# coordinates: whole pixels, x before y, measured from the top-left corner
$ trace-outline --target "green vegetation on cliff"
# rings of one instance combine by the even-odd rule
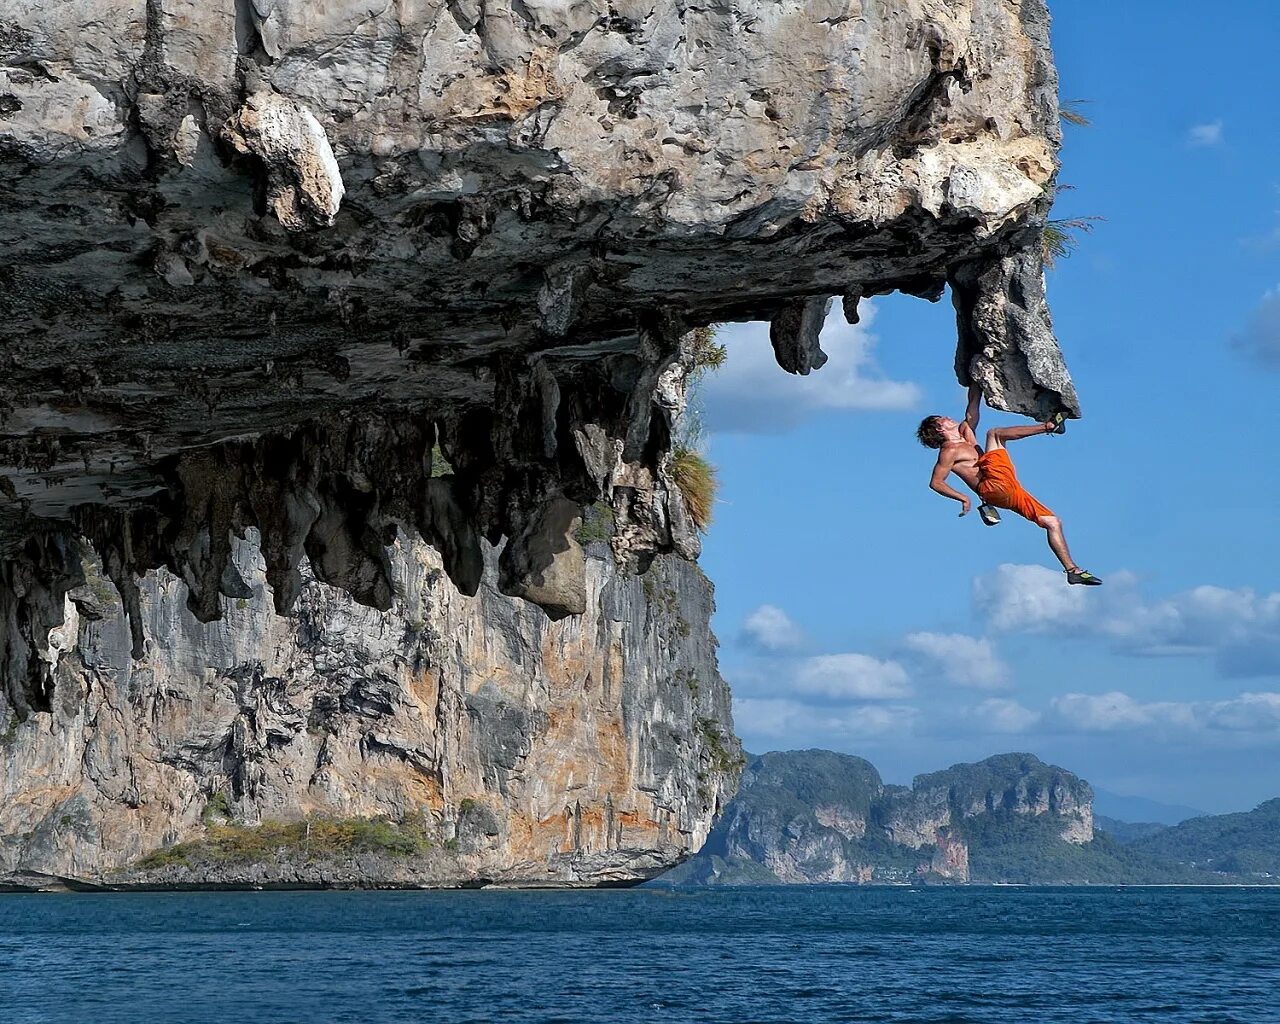
[[[702,717],[697,720],[696,731],[702,738],[705,752],[708,756],[713,770],[723,774],[735,772],[743,766],[745,758],[739,751],[730,749],[726,744],[725,736],[718,722],[713,718]]]
[[[582,509],[581,522],[574,536],[580,544],[585,545],[595,542],[607,543],[614,534],[614,515],[610,506],[601,500],[593,504]]]
[[[384,818],[345,818],[311,817],[297,822],[265,822],[260,825],[209,824],[203,838],[158,849],[140,859],[133,867],[138,870],[154,870],[171,866],[236,865],[260,863],[286,858],[312,860],[367,853],[406,857],[424,854],[432,847],[433,826],[424,817],[410,817],[400,821]]]
[[[1043,800],[1056,810],[1058,805],[1071,806],[1089,803],[1094,793],[1088,783],[1064,769],[1047,764],[1030,753],[1010,753],[991,757],[976,763],[962,763],[941,771],[919,775],[913,780],[912,791],[947,789],[952,806],[962,809],[983,804],[990,812],[1032,801]]]
[[[1142,853],[1209,870],[1249,876],[1280,876],[1280,797],[1262,803],[1254,811],[1194,818],[1134,842],[1131,848]]]
[[[1149,837],[1165,830],[1170,826],[1154,822],[1128,822],[1094,812],[1095,830],[1104,833],[1110,838],[1121,845],[1127,845]]]
[[[885,789],[877,768],[865,759],[824,750],[811,750],[766,754],[752,758],[749,766],[750,780],[744,779],[741,799],[750,804],[759,805],[770,802],[793,801],[799,806],[808,808],[834,806],[865,816]]]
[[[1076,844],[1061,839],[1061,820],[1051,815],[1032,816],[1000,811],[967,818],[962,831],[969,850],[970,881],[977,883],[1080,884],[1205,884],[1216,880],[1206,873],[1151,857],[1123,845],[1104,834],[1096,834],[1092,842]]]

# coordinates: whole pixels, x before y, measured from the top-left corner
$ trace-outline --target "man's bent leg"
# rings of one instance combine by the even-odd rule
[[[1002,448],[1005,442],[1047,433],[1046,424],[1040,424],[1033,426],[1024,426],[993,428],[986,433],[986,447],[988,451]]]

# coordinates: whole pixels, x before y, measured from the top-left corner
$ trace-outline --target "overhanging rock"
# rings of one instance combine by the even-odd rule
[[[952,281],[960,320],[959,378],[981,381],[992,404],[1033,415],[1078,408],[1044,306],[1038,245],[1058,163],[1056,84],[1044,0],[736,0],[706,8],[672,0],[367,5],[276,0],[89,0],[73,5],[16,0],[0,16],[0,305],[5,373],[0,388],[0,529],[5,687],[15,708],[47,704],[47,632],[80,579],[74,535],[89,538],[129,607],[135,573],[164,564],[188,584],[192,611],[208,619],[243,585],[228,568],[231,536],[258,528],[277,605],[290,606],[304,555],[319,577],[380,608],[389,600],[385,546],[397,528],[413,528],[440,548],[447,571],[464,591],[477,586],[480,539],[505,543],[503,586],[565,612],[577,607],[573,550],[548,534],[571,521],[563,503],[612,502],[619,563],[640,568],[660,550],[696,554],[698,540],[671,478],[669,444],[689,329],[720,320],[772,320],[782,362],[800,372],[822,365],[812,319],[837,294],[854,316],[858,298],[897,289],[934,298]]]

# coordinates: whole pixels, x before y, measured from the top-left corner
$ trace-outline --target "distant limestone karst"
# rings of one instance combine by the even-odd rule
[[[1197,818],[1175,828],[1127,830],[1108,820],[1104,831],[1094,819],[1092,786],[1078,775],[1026,753],[1010,753],[917,776],[910,787],[885,784],[874,766],[863,758],[821,750],[766,753],[749,759],[739,790],[698,855],[662,877],[658,884],[955,883],[1095,884],[1263,882],[1280,875],[1280,801],[1272,801],[1247,814]],[[1249,841],[1237,851],[1231,843]]]

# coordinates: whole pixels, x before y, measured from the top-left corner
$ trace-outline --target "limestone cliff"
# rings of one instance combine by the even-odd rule
[[[660,551],[694,555],[699,542],[670,471],[670,437],[691,329],[715,321],[769,319],[778,362],[790,373],[821,372],[820,322],[834,297],[854,320],[862,297],[898,290],[936,300],[950,284],[958,317],[957,377],[981,383],[993,405],[1041,417],[1079,408],[1052,331],[1041,269],[1041,231],[1057,175],[1058,110],[1045,0],[592,0],[424,0],[386,6],[297,0],[10,0],[0,14],[0,670],[7,705],[23,717],[54,709],[47,636],[82,577],[79,536],[87,537],[123,600],[137,657],[147,641],[138,576],[162,566],[184,582],[191,613],[208,623],[245,589],[230,561],[235,538],[256,529],[277,610],[288,611],[301,593],[300,564],[375,610],[393,607],[389,541],[408,528],[438,548],[443,569],[467,595],[481,587],[482,543],[500,546],[495,585],[561,616],[583,612],[587,583],[569,539],[575,509],[603,499],[614,507],[618,564],[640,570]]]
[[[986,813],[1007,812],[1034,817],[1045,815],[1058,824],[1058,837],[1069,843],[1081,844],[1093,840],[1092,790],[1088,783],[1062,768],[1046,764],[1031,754],[1004,754],[973,764],[957,765],[942,771],[916,776],[909,792],[892,796],[883,808],[881,820],[890,839],[915,848],[933,842],[939,830]]]
[[[859,757],[817,750],[767,754],[751,759],[743,775],[742,786],[698,856],[666,877],[673,882],[785,882],[790,883],[900,881],[917,878],[953,881],[1073,881],[1056,861],[1038,864],[1045,850],[1071,861],[1074,850],[1093,844],[1092,789],[1081,778],[1027,754],[1007,754],[917,777],[910,788],[884,784],[874,766]]]
[[[137,660],[117,592],[93,567],[54,642],[57,652],[53,709],[21,721],[6,707],[0,737],[0,876],[39,885],[38,873],[109,883],[292,885],[621,884],[647,878],[697,849],[735,784],[741,762],[710,630],[711,588],[693,563],[662,555],[642,577],[617,573],[606,545],[591,543],[585,568],[589,599],[583,615],[552,623],[540,609],[497,592],[495,552],[489,551],[477,595],[464,596],[444,577],[439,556],[423,542],[402,535],[390,549],[392,607],[378,612],[304,573],[294,617],[274,613],[261,554],[251,542],[236,542],[233,563],[247,587],[242,598],[225,599],[221,621],[202,625],[186,607],[186,585],[162,569],[148,573],[139,586],[139,612],[150,639]],[[369,819],[418,823],[410,849],[318,852],[304,841],[269,847],[260,859],[201,858],[183,852],[155,857],[159,848],[261,823]]]

